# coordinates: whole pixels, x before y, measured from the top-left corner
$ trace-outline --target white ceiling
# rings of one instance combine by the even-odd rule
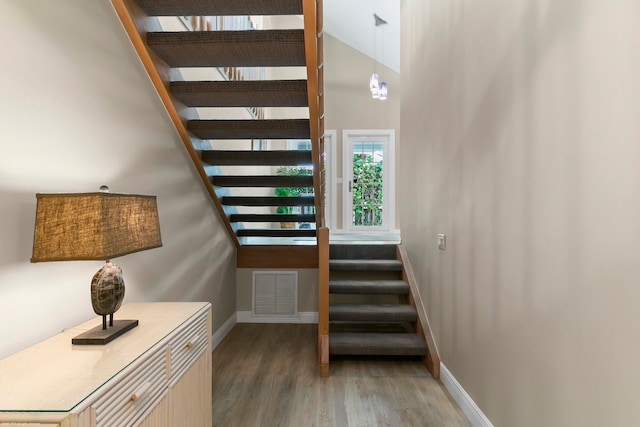
[[[334,37],[392,69],[400,73],[400,0],[323,0],[324,16],[324,31]],[[389,23],[375,27],[374,13]],[[374,39],[376,47],[374,53]]]

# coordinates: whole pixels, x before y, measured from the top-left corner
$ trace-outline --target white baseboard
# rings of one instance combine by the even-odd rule
[[[229,317],[221,327],[213,334],[212,339],[212,351],[216,349],[217,347],[231,330],[235,326],[237,322],[237,313],[235,313]]]
[[[474,427],[493,427],[493,424],[489,420],[482,412],[475,403],[458,382],[449,370],[445,366],[441,361],[440,366],[440,380],[464,413]]]
[[[252,316],[252,311],[237,311],[237,323],[281,323],[304,324],[313,324],[318,322],[318,312],[299,312],[297,317],[277,317],[273,316],[265,317],[260,317]]]

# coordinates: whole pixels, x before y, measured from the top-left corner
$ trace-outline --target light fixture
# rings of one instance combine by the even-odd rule
[[[369,87],[371,92],[372,98],[382,100],[387,100],[387,86],[386,82],[380,82],[378,74],[375,71],[375,66],[377,62],[376,55],[377,48],[376,37],[377,28],[378,26],[387,24],[387,22],[374,13],[374,21],[375,25],[374,32],[374,71],[371,75],[369,83]],[[384,38],[382,42],[383,48],[383,56],[382,60],[384,61]]]
[[[37,201],[33,248],[31,262],[82,260],[106,260],[106,264],[94,274],[91,284],[91,300],[94,312],[102,317],[102,324],[71,339],[73,344],[105,344],[137,326],[139,320],[113,320],[113,315],[120,307],[124,298],[125,287],[121,269],[110,261],[112,258],[162,246],[156,200],[155,196],[120,194],[109,193],[107,186],[101,186],[100,192],[82,193],[36,194]],[[107,314],[110,320],[107,325]]]

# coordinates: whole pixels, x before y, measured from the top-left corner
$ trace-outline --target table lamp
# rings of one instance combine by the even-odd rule
[[[91,282],[91,300],[94,312],[102,317],[102,324],[73,338],[71,343],[81,345],[106,344],[138,325],[138,320],[114,320],[113,315],[120,307],[124,298],[125,287],[121,269],[111,262],[111,258],[162,246],[156,200],[155,196],[108,193],[108,187],[102,186],[99,193],[74,193],[36,194],[37,202],[33,249],[31,262],[82,260],[106,260],[106,264],[95,273]]]

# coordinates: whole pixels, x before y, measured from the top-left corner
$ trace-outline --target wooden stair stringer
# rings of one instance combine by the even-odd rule
[[[323,75],[323,17],[322,0],[302,0],[304,31],[304,39],[307,75],[307,87],[310,135],[313,167],[313,185],[315,198],[316,225],[318,229],[325,226],[323,213],[324,209],[324,189],[322,184],[324,181],[321,176],[324,170],[322,158],[323,154],[324,122]]]
[[[423,362],[434,379],[440,379],[440,359],[428,318],[427,312],[420,295],[415,277],[410,262],[408,255],[405,249],[402,245],[397,245],[397,259],[401,261],[403,266],[402,277],[409,285],[410,290],[409,297],[410,303],[415,310],[418,316],[418,322],[416,322],[416,333],[423,338],[427,347],[427,353],[423,358]]]
[[[155,31],[159,28],[158,20],[148,16],[131,0],[110,0],[125,30],[165,108],[188,154],[224,225],[236,248],[240,246],[236,233],[227,216],[201,161],[200,153],[194,147],[194,142],[188,131],[186,126],[189,120],[193,119],[187,111],[188,107],[181,108],[182,104],[170,95],[169,89],[170,83],[171,68],[147,47],[144,35],[148,32]]]

